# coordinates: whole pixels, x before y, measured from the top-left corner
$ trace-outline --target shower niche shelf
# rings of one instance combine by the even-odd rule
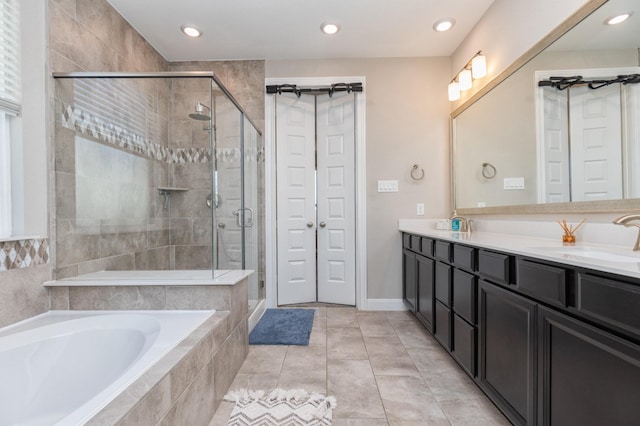
[[[164,209],[168,208],[169,202],[169,196],[174,193],[185,192],[190,190],[190,188],[180,187],[158,187],[157,189],[159,192],[164,198]]]

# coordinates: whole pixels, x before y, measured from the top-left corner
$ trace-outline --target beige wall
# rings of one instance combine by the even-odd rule
[[[353,59],[331,60],[266,61],[266,78],[285,77],[308,77],[365,76],[366,110],[366,158],[368,297],[372,299],[398,299],[402,297],[401,282],[401,242],[398,230],[398,218],[435,218],[449,216],[449,200],[448,103],[446,93],[449,71],[449,58],[434,58]],[[399,193],[377,193],[377,180],[399,180]],[[425,169],[425,178],[418,182],[411,180],[409,173],[414,163]],[[416,216],[417,202],[425,203],[425,216]]]

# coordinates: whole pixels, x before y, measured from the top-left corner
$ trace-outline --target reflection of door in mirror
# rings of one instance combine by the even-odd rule
[[[638,186],[633,178],[638,172],[640,138],[636,129],[627,130],[623,138],[622,131],[623,125],[637,122],[638,105],[640,101],[636,84],[623,85],[617,83],[594,89],[586,85],[577,85],[561,90],[550,87],[539,87],[537,99],[537,141],[539,190],[538,194],[539,202],[555,202],[612,200],[624,198],[637,197]],[[606,79],[630,72],[637,73],[639,68],[602,69],[551,71],[536,71],[537,82],[543,76],[563,76],[576,75]]]

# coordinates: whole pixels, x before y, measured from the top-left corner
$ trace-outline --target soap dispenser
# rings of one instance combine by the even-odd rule
[[[451,230],[454,231],[459,231],[460,229],[460,219],[457,214],[456,210],[454,210],[452,215],[451,218]]]

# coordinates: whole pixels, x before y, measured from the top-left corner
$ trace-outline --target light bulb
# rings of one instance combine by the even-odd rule
[[[454,81],[448,85],[448,97],[449,101],[455,101],[460,99],[460,90],[458,82]]]
[[[472,60],[472,75],[474,79],[478,79],[483,77],[487,75],[486,62],[486,57],[481,54],[477,54]]]
[[[472,85],[472,75],[471,70],[467,69],[463,69],[459,74],[458,77],[458,81],[460,90],[462,91],[471,89]]]

